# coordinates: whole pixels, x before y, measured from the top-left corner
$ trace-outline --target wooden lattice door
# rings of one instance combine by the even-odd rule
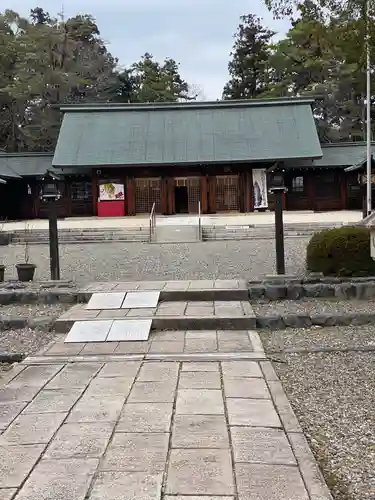
[[[240,198],[239,179],[239,175],[222,175],[216,177],[216,211],[240,211]]]
[[[157,213],[161,213],[161,178],[135,178],[135,210],[137,214],[141,213],[150,213],[154,202],[155,204],[155,209]]]
[[[181,187],[185,186],[187,188],[188,202],[188,213],[198,213],[198,204],[201,199],[201,180],[198,176],[196,177],[181,177],[175,178],[175,187]]]

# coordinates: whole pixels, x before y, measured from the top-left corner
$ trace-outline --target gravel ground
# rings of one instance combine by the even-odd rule
[[[295,314],[297,313],[311,315],[340,313],[338,314],[353,313],[375,313],[375,301],[371,300],[362,301],[356,300],[344,301],[346,300],[326,299],[303,299],[296,301],[288,300],[265,302],[252,302],[252,306],[256,314],[262,316],[279,314],[280,315]]]
[[[310,347],[316,348],[321,347],[349,348],[352,347],[371,347],[375,348],[375,325],[364,325],[362,326],[334,327],[329,327],[323,328],[318,326],[302,329],[270,330],[259,330],[259,334],[263,343],[266,352],[295,347],[306,349]]]
[[[287,364],[274,363],[276,370],[304,431],[321,466],[327,482],[336,500],[375,500],[375,413],[374,409],[375,389],[375,353],[325,353],[304,355],[291,354],[286,356]]]
[[[154,280],[163,279],[167,280],[204,279],[220,278],[227,279],[257,279],[265,275],[275,272],[275,251],[274,242],[270,240],[255,240],[251,241],[219,241],[200,243],[174,244],[116,243],[60,245],[61,279],[71,279],[80,283],[96,280],[101,281]],[[306,246],[309,238],[295,238],[285,241],[286,271],[291,274],[303,274]],[[45,245],[30,245],[30,262],[37,265],[35,279],[49,279],[49,248]],[[0,261],[6,265],[6,279],[15,278],[15,264],[23,261],[23,245],[17,246],[0,247]]]
[[[0,354],[10,354],[14,353],[28,355],[36,352],[51,341],[55,337],[55,332],[41,331],[41,330],[25,328],[26,329],[8,330],[0,332]]]
[[[41,317],[58,316],[70,308],[72,304],[61,304],[20,304],[2,305],[0,309],[0,315],[3,316],[18,317]]]

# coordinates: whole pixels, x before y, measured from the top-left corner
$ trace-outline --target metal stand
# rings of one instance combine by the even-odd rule
[[[274,187],[269,190],[274,194],[275,200],[275,232],[276,254],[276,270],[278,275],[285,275],[285,263],[284,240],[283,213],[283,209],[282,205],[283,195],[286,191],[286,187]]]
[[[49,219],[49,235],[50,257],[50,264],[51,280],[60,280],[60,269],[59,256],[58,239],[57,216],[55,201],[50,202]]]

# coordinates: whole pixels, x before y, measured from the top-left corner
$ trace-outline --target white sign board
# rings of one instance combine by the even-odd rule
[[[374,261],[375,259],[375,227],[372,229],[371,227],[370,234],[370,251],[371,257]]]
[[[256,209],[264,208],[268,208],[267,183],[267,178],[266,169],[252,169],[253,191],[253,207],[256,211]]]
[[[124,185],[121,184],[101,182],[99,189],[99,197],[100,201],[120,200],[124,200]]]

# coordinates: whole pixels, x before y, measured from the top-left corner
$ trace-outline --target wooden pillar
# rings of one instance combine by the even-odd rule
[[[168,214],[168,179],[164,174],[161,178],[161,212],[164,216]]]
[[[286,210],[287,204],[287,197],[286,199],[287,194],[288,193],[284,192],[282,194],[282,209],[285,210]]]
[[[126,197],[125,214],[128,215],[135,215],[136,213],[135,200],[135,181],[133,177],[127,177],[126,180],[126,186],[125,193],[126,191],[125,199]]]
[[[40,186],[39,182],[31,185],[30,184],[31,194],[32,192],[33,204],[32,208],[33,212],[33,217],[35,218],[39,218],[40,216]]]
[[[208,209],[209,207],[208,213],[212,214],[216,213],[216,176],[214,175],[209,175],[208,178]]]
[[[348,204],[347,189],[347,179],[346,175],[344,171],[340,172],[340,185],[341,205],[341,209],[343,210],[347,209]]]
[[[167,180],[167,200],[168,214],[175,214],[175,201],[174,192],[175,182],[174,177],[168,177]]]
[[[247,187],[248,199],[248,203],[247,208],[248,206],[248,212],[253,212],[254,210],[253,188],[253,181],[252,170],[248,172],[247,173]]]
[[[240,212],[244,214],[247,210],[247,205],[246,198],[247,200],[246,177],[246,172],[240,172],[238,177],[239,181],[239,190]]]
[[[307,171],[304,179],[306,182],[306,189],[308,201],[308,209],[311,210],[315,210],[316,205],[315,200],[314,178],[313,172],[309,171]]]
[[[97,216],[97,204],[99,193],[98,179],[97,175],[94,171],[92,177],[92,208],[93,216]]]
[[[201,180],[201,210],[203,214],[209,213],[208,212],[208,186],[207,177],[206,175],[202,175]]]
[[[64,199],[65,213],[67,217],[71,217],[73,215],[72,204],[72,192],[71,187],[72,179],[70,178],[66,178],[65,181]]]

